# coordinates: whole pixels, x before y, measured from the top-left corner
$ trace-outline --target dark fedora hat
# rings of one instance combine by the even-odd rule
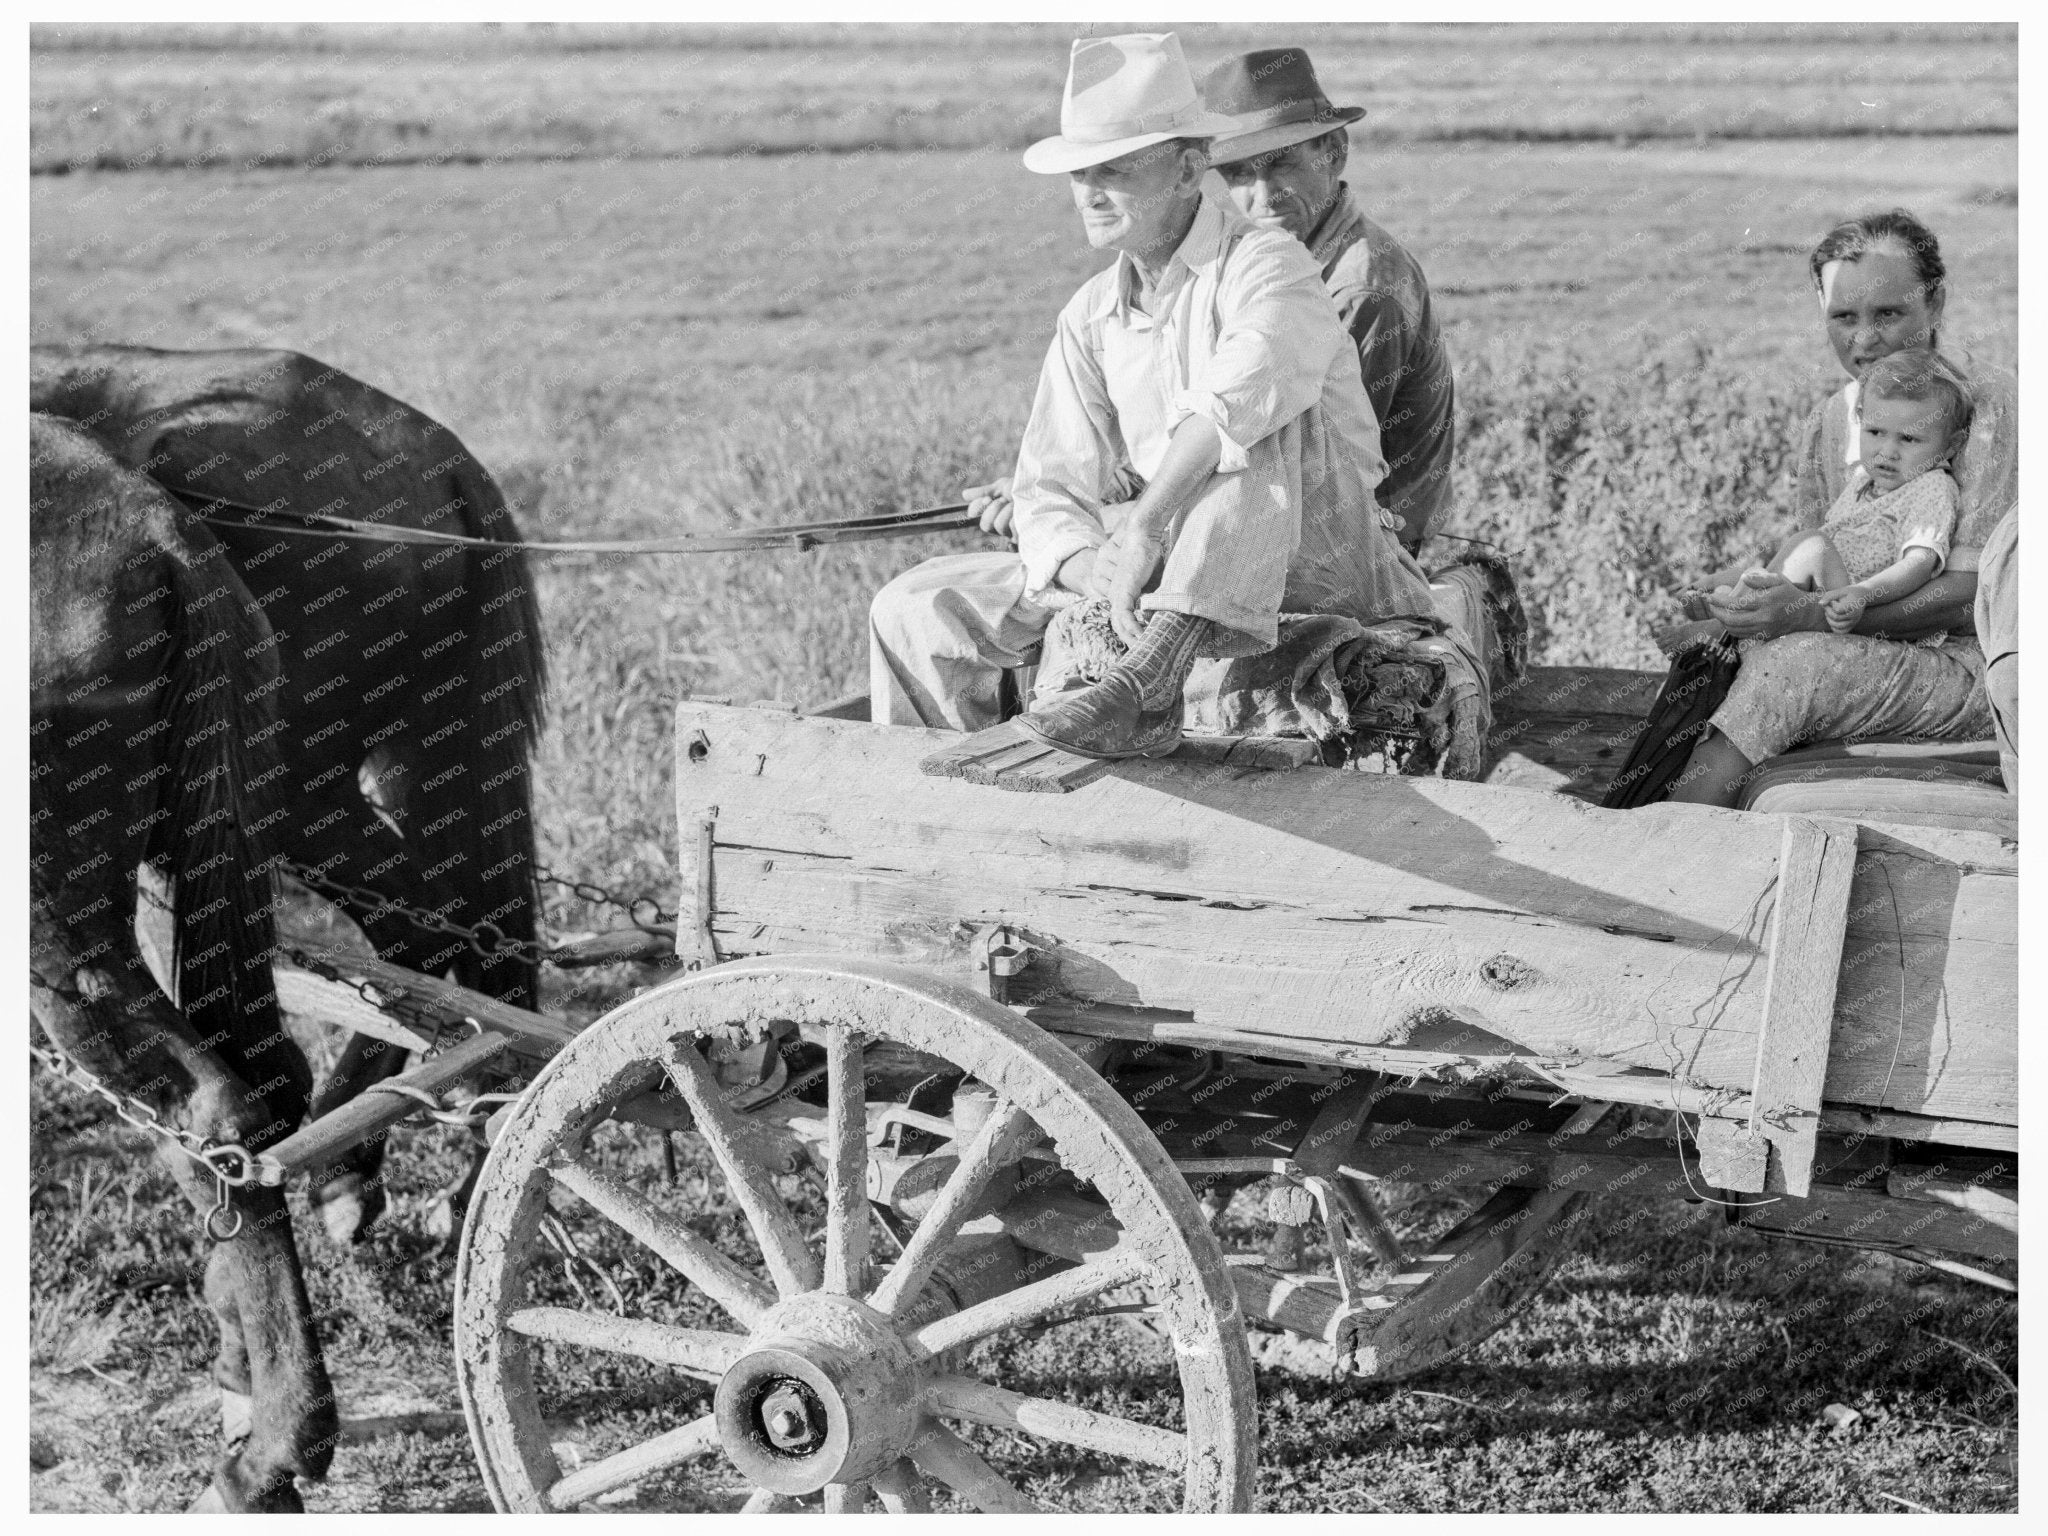
[[[1231,117],[1237,125],[1236,132],[1217,138],[1211,145],[1212,165],[1244,160],[1320,136],[1366,116],[1363,107],[1334,107],[1322,90],[1307,52],[1299,47],[1257,50],[1231,58],[1210,71],[1200,86],[1208,110]]]

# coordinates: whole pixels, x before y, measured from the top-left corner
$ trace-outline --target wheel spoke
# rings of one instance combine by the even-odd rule
[[[1180,1471],[1185,1465],[1187,1442],[1183,1434],[1055,1400],[1027,1396],[963,1376],[936,1377],[928,1386],[930,1413],[1021,1431],[1034,1436]]]
[[[875,1475],[873,1485],[887,1512],[894,1514],[929,1512],[930,1506],[927,1491],[913,1464],[906,1457]]]
[[[725,1174],[731,1193],[752,1227],[778,1291],[785,1297],[817,1289],[820,1281],[819,1267],[768,1172],[748,1156],[733,1114],[724,1103],[710,1069],[688,1039],[673,1042],[667,1057],[668,1072],[686,1101],[696,1125]]]
[[[828,1130],[826,1152],[827,1215],[824,1278],[825,1289],[833,1294],[855,1296],[862,1294],[869,1248],[870,1222],[866,1183],[866,1144],[865,1081],[862,1040],[849,1028],[843,1026],[830,1030],[827,1041]]]
[[[668,1263],[749,1329],[777,1299],[769,1287],[615,1176],[578,1161],[552,1169],[554,1179]]]
[[[774,1490],[763,1487],[757,1487],[742,1506],[740,1513],[746,1514],[759,1513],[774,1513],[794,1506],[796,1501]]]
[[[1143,1276],[1144,1265],[1134,1252],[1123,1252],[1073,1269],[1065,1270],[974,1305],[919,1328],[911,1336],[912,1344],[933,1356],[1009,1327],[1022,1325],[1068,1305],[1083,1301]]]
[[[510,1331],[532,1338],[629,1356],[664,1365],[705,1380],[716,1382],[747,1345],[744,1335],[680,1328],[648,1320],[619,1317],[552,1306],[529,1306],[512,1312],[504,1321]]]
[[[878,1286],[868,1304],[891,1317],[915,1298],[995,1173],[1020,1149],[1039,1133],[1022,1108],[1004,1101],[996,1106],[917,1227],[907,1248]]]
[[[865,1512],[870,1486],[864,1482],[849,1484],[828,1484],[824,1492],[824,1513],[856,1514]]]
[[[912,1447],[912,1457],[921,1472],[946,1484],[985,1513],[1040,1513],[1040,1507],[1022,1494],[976,1452],[944,1425],[927,1419]]]
[[[565,1510],[691,1458],[720,1448],[715,1415],[705,1415],[638,1445],[599,1460],[562,1478],[548,1490],[548,1501],[556,1508]]]

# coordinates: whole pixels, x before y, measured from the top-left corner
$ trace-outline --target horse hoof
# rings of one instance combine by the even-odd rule
[[[426,1210],[421,1219],[424,1232],[444,1247],[458,1237],[462,1223],[462,1211],[454,1200],[444,1197],[433,1202]]]
[[[207,1487],[188,1508],[189,1513],[304,1513],[305,1505],[293,1476],[285,1472],[268,1488],[255,1484],[247,1469],[232,1455],[219,1464]]]
[[[224,1387],[221,1390],[221,1413],[223,1442],[231,1447],[247,1439],[251,1432],[253,1423],[252,1399],[249,1395]]]
[[[312,1199],[330,1239],[338,1245],[346,1247],[362,1242],[386,1207],[381,1188],[355,1173],[342,1173],[315,1189]]]

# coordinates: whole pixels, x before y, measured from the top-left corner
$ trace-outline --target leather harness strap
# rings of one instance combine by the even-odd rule
[[[498,540],[285,509],[262,509],[221,497],[165,486],[169,493],[212,526],[314,537],[340,537],[376,542],[526,551],[543,554],[695,554],[778,548],[804,550],[826,544],[910,536],[979,526],[979,520],[961,503],[904,513],[887,513],[838,521],[770,526],[716,534],[687,534],[636,540],[551,542]]]

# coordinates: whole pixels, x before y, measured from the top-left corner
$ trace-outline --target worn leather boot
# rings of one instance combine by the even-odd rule
[[[1044,745],[1095,759],[1167,756],[1181,744],[1182,687],[1212,623],[1208,620],[1176,612],[1154,611],[1134,648],[1099,683],[1037,706],[1015,720],[1020,732]]]

